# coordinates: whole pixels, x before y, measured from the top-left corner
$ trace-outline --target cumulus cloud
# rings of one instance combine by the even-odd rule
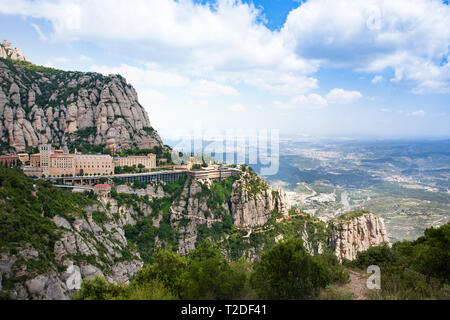
[[[353,102],[359,99],[363,96],[359,91],[347,91],[343,89],[337,88],[336,88],[332,90],[325,96],[330,104],[348,104]]]
[[[413,92],[418,94],[431,92],[450,93],[449,43],[450,39],[450,7],[439,0],[367,0],[363,1],[345,0],[317,0],[301,1],[298,8],[291,10],[281,31],[271,31],[264,24],[264,15],[261,9],[239,0],[220,0],[210,3],[198,3],[191,0],[174,1],[140,0],[76,0],[3,0],[0,10],[4,14],[15,14],[47,20],[53,31],[46,36],[42,35],[38,26],[33,26],[41,37],[59,41],[89,41],[111,49],[119,49],[131,58],[150,60],[179,71],[209,70],[215,75],[223,76],[233,82],[248,84],[278,94],[295,96],[305,94],[318,87],[317,80],[312,75],[321,68],[342,67],[375,74],[379,74],[386,70],[394,72],[393,82],[416,83]],[[380,79],[375,76],[374,83]]]
[[[323,66],[349,67],[364,72],[380,72],[386,69],[394,69],[396,81],[411,80],[417,83],[414,93],[437,92],[449,92],[450,68],[448,61],[450,34],[450,7],[439,0],[367,0],[363,1],[343,0],[313,0],[301,4],[298,8],[290,12],[282,31],[283,36],[297,54],[305,58],[312,58],[321,60]]]
[[[76,1],[62,0],[4,0],[5,5],[0,6],[0,13],[9,14],[18,14],[35,18],[42,18],[49,22],[53,30],[49,37],[56,41],[89,41],[114,50],[119,49],[129,57],[141,60],[154,61],[164,66],[169,66],[175,70],[201,78],[198,73],[207,70],[210,74],[227,78],[230,82],[243,83],[278,94],[290,95],[303,94],[318,87],[317,80],[310,75],[318,70],[319,62],[312,59],[305,60],[291,49],[279,32],[270,30],[263,24],[264,16],[261,9],[239,0],[219,0],[213,3],[200,4],[190,0],[177,1],[137,0],[124,1],[118,0],[80,0]],[[127,73],[136,73],[128,68]]]
[[[189,90],[188,88],[188,93],[195,96],[203,97],[226,96],[238,96],[239,92],[235,88],[212,81],[206,80],[198,80],[190,85]]]
[[[264,26],[261,21],[262,13],[251,4],[230,0],[220,0],[213,4],[201,4],[188,0],[181,1],[133,0],[128,1],[114,0],[79,0],[75,2],[66,0],[40,0],[36,1],[24,0],[4,0],[0,12],[6,14],[19,14],[48,20],[53,28],[53,39],[63,41],[73,40],[94,41],[101,40],[101,44],[113,43],[117,41],[132,42],[155,56],[163,52],[166,59],[176,58],[172,61],[184,61],[194,60],[203,64],[234,68],[277,65],[290,70],[311,70],[311,65],[286,48],[282,38]],[[159,50],[151,51],[156,46]]]

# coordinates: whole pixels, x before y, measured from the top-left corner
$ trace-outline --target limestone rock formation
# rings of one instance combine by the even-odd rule
[[[31,247],[26,247],[16,253],[6,252],[0,252],[0,279],[7,280],[12,280],[13,286],[0,288],[0,293],[19,300],[32,299],[57,300],[67,300],[76,290],[80,289],[82,280],[101,276],[111,283],[127,285],[130,279],[144,265],[139,255],[134,249],[129,248],[123,227],[135,221],[138,214],[129,208],[118,206],[116,200],[111,200],[108,211],[103,204],[86,207],[86,218],[74,218],[72,222],[61,216],[54,216],[53,221],[60,230],[59,240],[55,242],[53,250],[56,265],[50,265],[48,270],[42,274],[29,270],[28,265],[33,261],[37,261],[42,253]],[[145,206],[139,209],[145,214],[149,214],[151,210]],[[102,223],[92,217],[96,215],[104,215]],[[129,252],[130,257],[124,257],[124,252]],[[18,259],[23,262],[18,264]],[[20,281],[16,279],[26,279]]]
[[[188,180],[185,185],[179,199],[175,200],[170,209],[171,219],[171,226],[178,231],[178,253],[185,254],[194,249],[197,243],[198,229],[200,225],[205,225],[209,228],[216,222],[223,223],[225,215],[231,216],[234,224],[237,228],[250,230],[251,228],[264,225],[276,209],[281,214],[287,214],[287,205],[286,198],[282,190],[275,191],[254,173],[246,172],[242,172],[237,180],[233,183],[229,199],[213,208],[208,206],[208,202],[211,190],[211,181],[207,180],[206,182]]]
[[[380,245],[384,243],[389,243],[389,241],[383,219],[380,217],[372,213],[365,213],[358,217],[343,221],[338,219],[331,221],[331,235],[329,241],[331,247],[340,261],[344,259],[350,260],[354,260],[359,252],[365,251],[370,247]]]
[[[220,217],[215,217],[214,214],[211,214],[207,205],[207,197],[200,196],[202,189],[202,182],[196,181],[188,180],[185,185],[179,199],[175,200],[170,208],[171,218],[171,226],[178,230],[179,237],[178,244],[178,254],[186,254],[195,248],[197,240],[199,226],[205,224],[209,227],[215,222],[220,222],[222,221]]]
[[[268,221],[275,206],[274,200],[272,196],[271,188],[266,185],[257,192],[250,190],[251,184],[252,183],[251,179],[246,179],[251,174],[247,173],[243,173],[243,177],[234,183],[231,198],[231,209],[234,222],[234,225],[241,228],[248,228],[263,225]]]
[[[233,190],[231,196],[231,210],[233,217],[235,226],[242,228],[249,228],[264,225],[272,215],[272,211],[275,209],[284,216],[288,215],[289,207],[285,192],[280,187],[276,192],[258,176],[252,172],[243,172],[240,179],[233,184]]]
[[[152,128],[146,110],[139,104],[137,92],[121,75],[104,76],[97,73],[70,72],[34,65],[26,61],[19,49],[13,49],[9,43],[4,42],[0,49],[0,128],[0,152],[24,151],[26,147],[36,147],[43,142],[62,147],[81,143],[103,145],[107,148],[119,150],[135,147],[150,148],[163,145],[158,133]]]
[[[24,61],[26,61],[26,58],[18,48],[13,48],[13,46],[7,40],[3,40],[3,41],[0,45],[0,58],[4,58],[5,59],[9,58],[13,60]]]

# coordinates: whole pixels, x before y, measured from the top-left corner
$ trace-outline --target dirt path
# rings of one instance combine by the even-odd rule
[[[350,283],[347,284],[348,290],[352,292],[355,296],[355,300],[367,300],[368,298],[366,294],[367,286],[366,281],[368,280],[359,273],[352,270],[346,270],[349,272],[350,278]]]

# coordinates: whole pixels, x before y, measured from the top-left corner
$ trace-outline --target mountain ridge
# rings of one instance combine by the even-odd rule
[[[57,147],[63,147],[76,142],[82,138],[85,143],[96,145],[103,145],[106,149],[119,150],[135,148],[150,149],[156,146],[162,147],[163,143],[157,131],[152,127],[146,110],[140,105],[136,91],[121,75],[112,75],[104,76],[99,73],[66,71],[34,65],[19,56],[17,49],[15,54],[10,54],[5,57],[0,56],[0,149],[2,153],[23,151],[35,148],[40,144],[50,143]]]

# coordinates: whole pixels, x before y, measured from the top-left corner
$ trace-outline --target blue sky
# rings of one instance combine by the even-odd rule
[[[357,2],[349,0],[269,1],[235,1],[229,0],[207,1],[159,1],[77,0],[0,0],[0,25],[2,36],[21,49],[30,62],[62,69],[122,74],[137,90],[140,102],[147,110],[152,124],[164,138],[192,133],[193,127],[219,133],[229,129],[279,129],[280,133],[310,136],[348,136],[393,138],[450,137],[450,63],[450,12],[448,3],[437,0],[370,0]]]

